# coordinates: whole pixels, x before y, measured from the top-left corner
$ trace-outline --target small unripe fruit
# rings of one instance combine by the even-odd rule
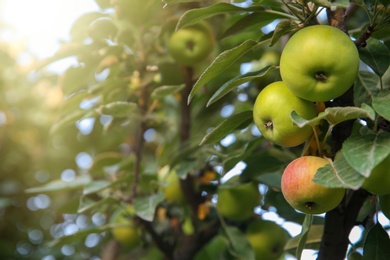
[[[213,35],[211,31],[205,23],[198,24],[182,28],[174,32],[171,36],[168,43],[168,51],[177,62],[181,64],[189,66],[193,66],[199,63],[205,59],[209,56],[213,49],[215,44]]]
[[[250,244],[254,251],[256,260],[276,260],[280,258],[284,251],[284,248],[287,242],[287,237],[284,229],[275,223],[271,221],[261,220],[255,220],[249,224],[246,231],[246,236]]]
[[[130,205],[124,208],[118,208],[113,214],[110,219],[110,223],[115,224],[121,226],[115,227],[111,230],[114,239],[116,240],[121,244],[126,247],[131,249],[136,247],[136,246],[140,245],[141,240],[141,236],[138,230],[138,228],[135,224],[133,218],[135,211],[132,205]]]
[[[254,216],[254,208],[259,205],[261,197],[256,183],[248,182],[250,183],[230,184],[229,182],[226,184],[218,186],[218,199],[216,207],[221,215],[229,219],[236,221],[245,221]]]

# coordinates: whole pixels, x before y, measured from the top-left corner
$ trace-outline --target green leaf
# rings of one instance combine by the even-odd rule
[[[379,91],[378,95],[373,97],[372,105],[376,112],[384,118],[389,121],[390,121],[390,90],[384,90],[380,92]]]
[[[390,53],[385,44],[380,41],[372,37],[367,40],[367,44],[365,48],[359,49],[359,55],[361,60],[373,69],[376,74],[381,77],[383,76],[390,64]]]
[[[91,177],[88,175],[80,175],[82,176],[77,176],[73,181],[67,182],[60,180],[55,180],[38,187],[36,187],[30,188],[25,190],[26,193],[31,193],[50,192],[55,191],[72,190],[81,188],[91,182]]]
[[[154,99],[160,99],[164,98],[169,95],[171,95],[180,91],[184,88],[184,84],[180,84],[182,85],[168,86],[161,86],[153,90],[152,94],[151,92],[151,97]]]
[[[86,88],[88,80],[90,79],[91,71],[91,67],[80,66],[78,67],[69,67],[61,77],[59,81],[59,83],[65,95],[66,96],[67,96]]]
[[[101,210],[103,206],[109,206],[113,204],[115,204],[119,202],[118,200],[112,197],[107,197],[102,199],[98,201],[94,201],[89,199],[88,200],[86,196],[82,196],[80,200],[80,203],[79,208],[77,211],[78,214],[82,214],[92,210],[94,209]]]
[[[234,24],[224,32],[223,36],[220,38],[222,38],[238,33],[242,32],[243,30],[247,30],[253,27],[259,28],[263,27],[277,19],[282,18],[287,18],[285,17],[291,18],[288,14],[272,11],[274,10],[265,10],[263,11],[257,11],[244,16],[244,17],[240,19]]]
[[[83,191],[83,195],[86,195],[95,193],[100,191],[110,186],[112,183],[108,181],[104,180],[96,180],[98,181],[93,181],[89,183],[85,186],[84,187]]]
[[[245,111],[232,116],[223,121],[223,122],[208,133],[202,140],[200,144],[201,145],[208,144],[212,144],[219,141],[228,134],[239,127],[240,126],[250,120],[252,120],[253,112],[253,111],[249,110],[251,111]]]
[[[311,227],[313,220],[313,215],[311,214],[306,214],[305,217],[304,221],[302,225],[302,228],[297,247],[296,254],[297,259],[301,259],[302,252],[305,247],[309,231]]]
[[[103,114],[110,115],[114,117],[129,117],[133,112],[137,110],[138,107],[136,103],[121,101],[117,101],[101,106],[98,110]]]
[[[211,80],[216,77],[230,66],[246,53],[255,47],[259,46],[267,41],[264,41],[259,43],[255,41],[251,40],[247,40],[241,44],[231,49],[223,52],[215,59],[212,63],[201,75],[197,81],[194,85],[188,98],[188,103],[190,103],[193,97],[205,84]]]
[[[121,153],[117,152],[104,152],[106,153],[101,153],[96,155],[93,159],[93,163],[90,169],[89,170],[91,174],[95,175],[95,173],[99,173],[103,171],[105,167],[113,166],[114,165],[118,164],[122,161],[123,157]]]
[[[243,75],[240,75],[230,80],[222,85],[213,95],[210,99],[207,104],[207,108],[209,106],[227,94],[235,88],[253,79],[262,77],[271,71],[276,69],[278,67],[274,66],[268,66],[258,71],[250,72]]]
[[[270,46],[272,46],[284,35],[294,31],[296,28],[293,22],[289,20],[284,20],[280,22],[279,22],[274,31],[272,36]]]
[[[369,176],[373,168],[386,158],[390,153],[390,133],[384,132],[377,134],[357,135],[353,135],[349,137],[346,141],[344,141],[342,150],[345,158],[349,165],[362,175],[366,177]]]
[[[106,92],[123,88],[125,88],[127,84],[126,80],[125,80],[121,78],[109,78],[95,85],[90,86],[88,89],[88,93],[93,94],[95,94],[101,92]]]
[[[252,6],[247,8],[243,8],[238,6],[226,3],[220,3],[202,8],[193,9],[186,12],[181,16],[177,24],[176,29],[177,30],[185,26],[188,26],[197,23],[210,17],[219,14],[230,12],[241,12],[245,11],[249,12],[261,10],[264,10],[264,7],[260,6]]]
[[[333,7],[346,8],[349,6],[349,0],[339,0],[331,1],[331,2],[327,0],[312,0],[312,2],[319,6],[322,6],[330,8],[333,6]]]
[[[263,142],[264,138],[260,137],[261,138],[256,138],[248,141],[237,153],[230,156],[225,159],[222,163],[226,172],[229,171],[241,161],[243,160],[252,154],[254,150],[258,148],[259,145]]]
[[[244,233],[240,231],[237,227],[230,226],[226,226],[224,227],[223,227],[222,231],[228,239],[230,243],[230,245],[229,250],[231,254],[239,259],[254,259],[254,254],[253,250],[250,245],[248,240],[246,238]]]
[[[364,251],[363,260],[371,260],[373,259],[378,260],[386,260],[390,259],[390,240],[389,235],[378,222],[369,231],[366,238],[363,249]]]
[[[319,225],[313,224],[307,233],[306,241],[305,246],[306,249],[310,248],[311,249],[318,249],[319,246],[321,242],[324,229],[324,225]],[[288,241],[285,247],[285,250],[288,250],[297,249],[301,240],[302,234],[300,234],[296,236],[288,240]]]
[[[162,0],[162,1],[164,4],[164,8],[165,8],[172,5],[180,3],[196,2],[200,2],[200,0]]]
[[[323,113],[327,114],[325,118],[331,125],[335,125],[344,121],[360,118],[368,118],[372,120],[376,119],[375,118],[375,113],[373,109],[369,106],[365,104],[362,104],[361,108],[355,107],[334,107],[325,109]]]
[[[52,247],[62,245],[69,244],[73,244],[77,242],[75,241],[80,241],[85,239],[89,234],[96,233],[101,233],[105,231],[107,231],[118,225],[110,224],[107,225],[92,227],[77,232],[71,235],[65,235],[60,237],[53,240],[48,243],[47,244],[48,247]]]
[[[313,179],[313,181],[323,186],[331,188],[344,188],[355,189],[355,190],[359,188],[363,182],[365,178],[349,165],[345,159],[343,154],[341,151],[336,154],[334,161],[329,160],[330,164],[325,165],[325,166],[318,169]]]
[[[161,203],[164,199],[164,194],[160,192],[158,193],[148,197],[138,197],[134,199],[134,206],[136,213],[136,215],[143,219],[152,222],[155,214],[156,208],[160,202]]]
[[[334,126],[341,122],[353,119],[362,118],[368,118],[374,121],[375,117],[375,111],[369,106],[365,104],[362,104],[361,108],[351,106],[347,107],[333,107],[327,108],[316,117],[310,120],[307,120],[301,117],[293,110],[291,114],[292,121],[300,127],[304,127],[306,125],[315,126],[319,124],[322,119],[324,119],[328,121],[330,125]]]
[[[369,104],[371,104],[372,98],[372,97],[377,95],[379,93],[380,89],[380,85],[379,76],[371,72],[367,71],[359,71],[357,78],[355,81],[354,86],[354,102],[355,106],[359,107],[360,106],[364,103]]]
[[[64,128],[72,125],[75,126],[76,121],[80,120],[87,112],[88,111],[82,110],[78,110],[62,118],[52,126],[50,130],[50,134],[53,134],[60,130]]]

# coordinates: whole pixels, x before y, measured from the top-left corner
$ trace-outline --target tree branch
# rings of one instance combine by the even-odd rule
[[[321,242],[317,260],[325,260],[329,259],[336,260],[340,259],[341,260],[345,259],[346,252],[349,244],[349,233],[356,223],[356,219],[361,208],[365,200],[368,196],[367,192],[363,190],[359,190],[355,191],[349,191],[352,193],[350,201],[346,202],[338,207],[326,213],[323,236]]]
[[[164,254],[168,259],[173,259],[174,245],[172,245],[169,243],[163,240],[163,237],[157,233],[153,227],[152,222],[149,222],[140,218],[137,218],[137,219],[142,225],[148,233],[149,234],[150,234],[153,240],[156,245]]]

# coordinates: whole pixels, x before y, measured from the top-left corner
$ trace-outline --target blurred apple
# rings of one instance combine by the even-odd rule
[[[378,195],[382,195],[389,194],[390,192],[390,155],[389,155],[380,163],[373,169],[369,177],[365,179],[364,183],[362,184],[362,188],[370,192],[371,193]]]
[[[280,258],[284,252],[284,248],[287,242],[287,236],[285,230],[274,222],[270,221],[262,220],[253,220],[248,226],[246,230],[246,236],[250,244],[254,251],[256,260],[275,260]]]
[[[179,177],[176,172],[177,171],[171,170],[170,171],[169,166],[164,166],[166,167],[161,168],[158,174],[158,178],[161,184],[162,190],[165,196],[166,201],[171,203],[175,202],[176,203],[182,203],[186,200],[182,191]]]
[[[140,245],[141,240],[141,236],[139,232],[138,227],[134,222],[133,218],[135,213],[134,207],[131,205],[127,205],[129,206],[123,208],[121,207],[116,210],[113,214],[110,219],[110,223],[113,224],[118,225],[118,227],[114,227],[111,231],[114,239],[127,248],[132,249]]]
[[[168,43],[168,51],[177,62],[184,65],[189,66],[194,66],[196,65],[205,59],[210,55],[214,48],[215,42],[213,34],[209,26],[205,23],[199,23],[194,25],[193,25],[182,28],[174,32],[171,36]]]
[[[232,220],[237,221],[244,221],[250,218],[254,215],[254,207],[258,206],[260,202],[261,196],[258,189],[258,185],[252,182],[246,183],[238,183],[226,182],[228,183],[219,186],[217,191],[218,199],[216,207],[220,214],[225,217]]]

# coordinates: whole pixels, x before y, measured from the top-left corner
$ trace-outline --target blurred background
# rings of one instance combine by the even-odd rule
[[[0,0],[0,215],[0,259],[99,259],[100,247],[107,240],[103,232],[89,233],[82,243],[67,244],[57,247],[46,247],[53,239],[66,235],[71,235],[87,227],[103,225],[106,221],[104,214],[96,213],[91,216],[80,214],[66,214],[77,210],[80,196],[78,192],[73,193],[50,191],[50,187],[43,193],[26,193],[25,190],[59,178],[65,183],[82,183],[86,182],[75,173],[88,169],[92,163],[92,157],[83,149],[86,143],[94,141],[85,137],[89,132],[90,123],[86,120],[81,121],[73,130],[79,139],[75,140],[59,133],[48,137],[51,126],[58,117],[57,112],[63,98],[63,94],[58,84],[59,77],[67,68],[76,62],[75,58],[67,58],[53,63],[43,69],[36,70],[41,61],[49,58],[60,49],[61,43],[67,41],[74,22],[83,14],[90,12],[101,11],[98,4],[93,0],[37,0],[33,1],[19,0]],[[300,232],[300,225],[284,222],[284,226],[294,236]],[[361,229],[357,226],[351,234],[351,243],[361,238]],[[316,258],[310,250],[305,250],[304,259]],[[277,215],[270,212],[264,217],[277,221]],[[385,225],[389,224],[386,218],[379,214],[379,220]],[[105,12],[114,12],[107,8]]]

